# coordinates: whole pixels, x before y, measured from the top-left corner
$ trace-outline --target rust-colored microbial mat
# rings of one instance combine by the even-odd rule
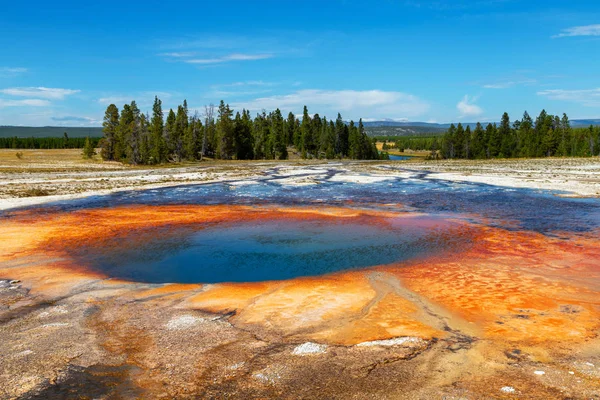
[[[89,398],[367,398],[598,398],[600,391],[600,231],[542,233],[487,224],[476,216],[462,218],[369,208],[196,205],[139,205],[85,209],[68,212],[35,210],[15,212],[4,217],[0,234],[1,321],[0,398],[46,398],[81,392]],[[210,282],[134,280],[122,275],[126,258],[136,254],[178,251],[177,244],[203,230],[217,227],[260,226],[268,222],[280,227],[297,227],[336,226],[340,229],[388,230],[393,235],[411,234],[422,250],[399,260],[345,268],[318,275],[307,273],[285,279],[236,282],[235,275]],[[198,260],[199,267],[211,269],[210,260]]]

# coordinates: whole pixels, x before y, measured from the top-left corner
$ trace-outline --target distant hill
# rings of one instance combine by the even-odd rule
[[[374,121],[364,122],[366,132],[370,136],[417,136],[438,135],[442,134],[450,127],[451,123],[440,124],[436,123],[418,122],[403,122],[388,120],[382,120],[380,121]],[[600,119],[581,119],[579,120],[570,120],[571,127],[586,127],[591,125],[600,126]],[[477,122],[462,122],[463,127],[470,126],[473,130]],[[481,122],[485,126],[489,122]]]
[[[364,122],[365,130],[369,136],[426,136],[441,135],[450,127],[450,123],[443,124],[423,122],[395,121],[390,120],[374,121]],[[62,137],[65,131],[71,137],[103,137],[102,127],[32,127],[10,126],[0,126],[0,138],[9,137],[18,137],[22,138],[33,137]],[[582,119],[578,120],[571,120],[571,126],[575,127],[600,126],[600,119]],[[470,122],[466,123],[462,123],[464,127],[469,126],[473,129],[477,123]]]
[[[365,130],[368,136],[374,137],[375,136],[431,136],[443,134],[446,130],[445,128],[434,127],[414,126],[409,125],[403,126],[390,126],[380,125],[378,126],[365,126]]]
[[[69,136],[74,138],[79,137],[102,137],[103,135],[101,127],[32,127],[10,126],[0,126],[0,137],[4,138],[7,137],[18,137],[22,138],[35,137],[62,137],[65,131]]]
[[[590,125],[599,126],[600,126],[600,119],[582,119],[580,120],[571,120],[571,126],[576,127],[589,127]]]

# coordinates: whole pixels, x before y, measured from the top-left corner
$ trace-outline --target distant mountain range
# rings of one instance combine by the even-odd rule
[[[441,124],[437,123],[385,120],[384,120],[363,122],[369,136],[417,136],[438,135],[443,133],[450,127],[450,123]],[[101,127],[34,127],[12,126],[0,126],[0,137],[62,137],[65,131],[71,137],[100,137],[103,135]],[[572,127],[586,127],[591,125],[600,126],[600,119],[577,119],[575,120],[570,120]],[[461,124],[464,126],[470,126],[472,130],[477,123],[470,122]]]
[[[385,120],[381,120],[379,121],[374,121],[364,122],[364,127],[404,127],[411,128],[415,127],[439,129],[448,129],[452,123],[444,123],[442,124],[438,123],[418,122]],[[592,125],[596,126],[600,126],[600,119],[578,119],[576,120],[570,120],[571,126],[576,127],[588,126]],[[475,127],[476,122],[461,122],[463,126],[467,126]],[[487,125],[487,122],[483,123],[481,125]]]
[[[0,137],[23,137],[21,138],[30,137],[62,137],[66,131],[69,137],[99,137],[103,136],[102,127],[33,127],[11,126],[0,126]]]
[[[399,121],[387,120],[374,121],[364,122],[368,136],[417,136],[438,135],[444,133],[450,127],[451,123],[443,123],[445,124],[422,122]],[[579,120],[570,120],[571,127],[587,127],[591,125],[600,126],[600,119],[581,119]],[[472,130],[477,126],[475,122],[462,122],[463,127],[470,126]],[[486,126],[488,122],[482,123],[482,125]]]

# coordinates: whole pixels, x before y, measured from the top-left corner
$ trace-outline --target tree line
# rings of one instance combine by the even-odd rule
[[[456,158],[475,159],[529,157],[583,157],[600,155],[600,127],[578,128],[572,128],[566,113],[561,117],[549,114],[544,109],[534,121],[526,111],[521,120],[516,120],[511,124],[508,113],[504,112],[499,125],[489,123],[485,128],[478,122],[472,131],[470,125],[465,128],[459,123],[456,127],[453,123],[440,140],[432,140],[430,149],[432,158],[443,158],[452,159]]]
[[[102,158],[136,164],[156,164],[189,160],[201,160],[205,157],[226,160],[243,160],[288,159],[290,150],[296,152],[303,158],[331,159],[335,158],[376,159],[380,157],[374,142],[367,136],[362,121],[345,123],[339,113],[335,121],[317,115],[310,116],[305,105],[301,120],[291,112],[285,118],[279,109],[268,113],[264,111],[252,118],[248,110],[235,112],[221,100],[219,106],[206,106],[202,117],[196,112],[190,115],[186,100],[174,110],[170,108],[165,120],[161,99],[155,97],[151,116],[142,113],[135,101],[124,105],[120,111],[114,103],[107,107],[103,122],[103,137],[99,144]]]
[[[63,137],[38,137],[22,138],[16,137],[0,138],[0,148],[9,149],[71,149],[84,148],[87,138],[83,137],[69,138],[65,132]],[[97,147],[101,138],[89,138],[90,143],[93,147]]]

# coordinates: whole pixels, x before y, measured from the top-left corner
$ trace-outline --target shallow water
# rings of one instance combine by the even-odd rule
[[[600,199],[582,199],[559,197],[557,192],[528,189],[519,189],[468,182],[454,182],[427,178],[428,173],[391,166],[381,168],[401,172],[413,172],[411,177],[385,177],[382,181],[370,183],[355,183],[336,180],[341,174],[337,166],[330,168],[325,167],[315,168],[318,184],[303,186],[288,185],[285,181],[291,176],[277,168],[267,169],[265,178],[252,181],[229,181],[217,183],[120,192],[102,196],[94,196],[81,199],[51,203],[38,208],[49,212],[139,204],[153,205],[170,204],[214,205],[219,204],[254,205],[269,204],[296,206],[344,206],[399,210],[456,216],[511,230],[528,230],[550,235],[566,232],[587,232],[600,227]],[[11,212],[0,212],[0,216],[10,216]],[[315,177],[314,171],[305,175]]]
[[[107,248],[87,248],[82,252],[74,251],[73,255],[84,266],[112,277],[129,280],[154,283],[167,282],[192,283],[247,282],[289,279],[304,276],[315,276],[353,268],[359,268],[399,262],[446,251],[470,246],[468,237],[459,236],[454,240],[448,240],[444,234],[456,227],[450,222],[434,218],[393,218],[385,219],[375,218],[361,218],[357,219],[339,218],[322,220],[317,215],[308,220],[278,220],[278,212],[273,212],[273,220],[236,223],[197,224],[180,229],[158,229],[143,244],[120,241]]]
[[[392,161],[397,161],[408,160],[412,158],[408,156],[394,155],[390,154],[389,156],[389,160]]]

